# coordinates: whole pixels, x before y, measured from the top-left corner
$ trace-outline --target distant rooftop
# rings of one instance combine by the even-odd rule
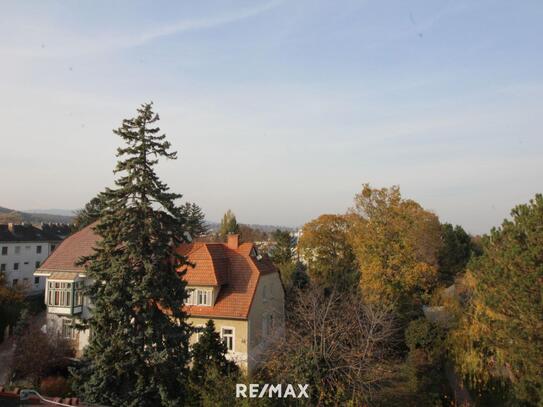
[[[26,223],[19,224],[9,223],[7,224],[0,224],[0,242],[36,242],[59,241],[63,240],[70,232],[69,226],[65,224],[46,224],[34,225]]]

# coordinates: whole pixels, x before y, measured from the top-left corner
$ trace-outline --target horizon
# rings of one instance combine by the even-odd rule
[[[504,1],[372,2],[348,1],[340,3],[270,1],[187,4],[161,3],[160,7],[142,2],[91,3],[5,2],[0,20],[1,79],[3,127],[0,163],[3,191],[2,206],[16,210],[48,208],[80,208],[113,181],[114,155],[120,139],[111,132],[126,118],[133,117],[139,104],[152,100],[161,118],[159,125],[179,155],[178,161],[161,162],[156,173],[175,191],[201,206],[208,220],[217,219],[230,207],[240,223],[298,227],[324,213],[345,213],[365,181],[376,187],[400,186],[404,198],[414,199],[445,222],[460,225],[471,234],[485,234],[508,218],[512,208],[543,192],[543,140],[540,122],[543,92],[542,68],[543,8],[539,2],[524,2],[521,7]]]

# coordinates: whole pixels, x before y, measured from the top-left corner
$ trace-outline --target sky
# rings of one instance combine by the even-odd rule
[[[524,203],[543,190],[543,3],[539,0],[518,2],[481,0],[371,1],[278,0],[248,1],[0,1],[0,206],[18,209],[79,208],[107,186],[111,186],[119,138],[111,132],[142,103],[152,101],[161,118],[160,126],[180,156],[178,160],[161,163],[157,171],[172,189],[203,208],[209,220],[218,220],[229,207],[236,213],[239,222],[299,226],[323,213],[342,213],[353,205],[353,198],[364,182],[380,188],[399,184],[402,194],[436,213],[442,221],[459,224],[472,233],[484,233],[507,217],[512,207]]]

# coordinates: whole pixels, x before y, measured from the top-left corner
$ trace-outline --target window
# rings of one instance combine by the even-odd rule
[[[19,263],[14,263],[13,269],[15,270],[19,270]]]
[[[197,290],[197,305],[211,305],[211,292],[207,290]]]
[[[199,341],[203,333],[203,331],[205,327],[204,325],[199,325],[195,327],[195,330],[196,342],[200,342]]]
[[[192,305],[196,302],[194,300],[195,290],[193,289],[187,289],[187,292],[188,296],[184,301],[185,304],[188,305]]]
[[[20,246],[15,246],[15,254],[20,254],[21,248]]]
[[[211,306],[212,298],[212,290],[196,289],[187,289],[189,296],[185,301],[185,305],[200,305]]]
[[[42,247],[43,246],[39,245],[37,246],[36,247],[36,253],[38,254],[42,253]]]
[[[67,319],[62,319],[62,327],[61,336],[66,339],[76,339],[77,333],[76,329],[75,329],[71,320]]]
[[[18,284],[18,279],[13,279],[12,282],[12,286],[17,286]]]
[[[36,269],[40,267],[40,262],[38,261],[35,262],[35,267]]]
[[[234,329],[232,328],[222,328],[221,331],[221,337],[226,346],[228,351],[234,351]]]
[[[83,281],[77,281],[79,282],[75,282],[75,301],[74,306],[79,306],[83,305],[83,294],[82,290],[84,285]]]
[[[72,282],[49,282],[48,287],[48,293],[47,304],[50,306],[59,306],[68,307],[72,305]]]
[[[0,264],[0,272],[2,272],[6,271],[6,264]]]
[[[7,255],[8,253],[8,247],[5,246],[3,247],[2,248],[1,254],[3,255]]]
[[[40,281],[40,277],[34,277],[34,283],[35,285],[39,285]]]

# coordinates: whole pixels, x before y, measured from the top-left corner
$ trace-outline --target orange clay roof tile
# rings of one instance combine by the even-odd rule
[[[193,265],[186,268],[186,273],[183,277],[189,286],[209,286],[220,287],[219,294],[213,306],[186,306],[186,311],[191,316],[247,319],[260,275],[278,272],[267,256],[254,256],[254,243],[241,243],[237,249],[228,248],[225,243],[213,243],[197,242],[188,244],[183,244],[178,247],[177,252],[185,257]],[[99,238],[92,230],[93,224],[65,239],[40,267],[39,271],[84,271],[82,267],[74,265],[79,257],[91,254],[96,243]]]

